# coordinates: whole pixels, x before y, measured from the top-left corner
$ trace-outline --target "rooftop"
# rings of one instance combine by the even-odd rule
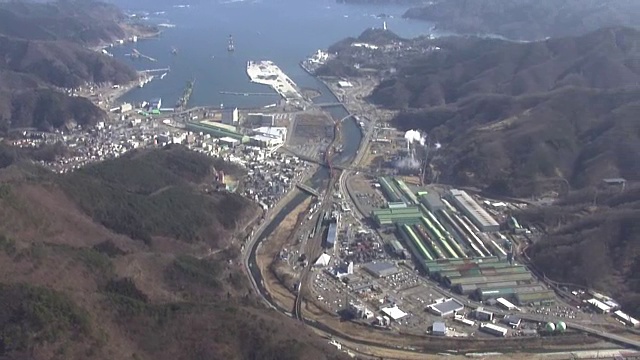
[[[451,189],[450,192],[451,194],[458,203],[468,211],[484,226],[499,226],[495,219],[489,214],[470,196],[464,191],[455,189]]]
[[[329,226],[327,234],[326,243],[332,246],[335,242],[337,237],[337,225],[335,222],[331,222]]]
[[[440,314],[447,314],[452,312],[456,312],[460,311],[464,309],[464,305],[459,301],[452,298],[440,303],[429,305],[429,307],[435,311]]]
[[[366,270],[379,276],[385,276],[392,275],[400,271],[395,264],[388,262],[371,262],[364,265],[364,267]]]
[[[434,322],[432,326],[432,331],[435,333],[445,333],[446,331],[446,326],[444,322]]]
[[[239,142],[240,141],[234,138],[228,137],[223,137],[219,139],[219,141],[228,143],[232,143],[234,144]]]
[[[402,318],[408,315],[408,314],[401,310],[396,306],[391,307],[383,308],[382,307],[381,311],[394,320],[397,320]]]

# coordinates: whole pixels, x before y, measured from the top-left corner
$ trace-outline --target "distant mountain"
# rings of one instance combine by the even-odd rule
[[[605,177],[621,176],[640,180],[640,144],[635,114],[640,98],[640,32],[626,28],[608,28],[579,37],[555,39],[531,43],[521,43],[473,38],[452,38],[435,40],[433,44],[439,46],[441,50],[398,60],[396,74],[380,84],[370,97],[372,101],[385,106],[405,110],[394,120],[403,129],[420,128],[445,145],[438,156],[443,171],[440,180],[486,188],[496,193],[522,196],[551,190],[561,191],[565,179],[572,187],[579,188],[598,183]]]
[[[468,34],[497,34],[511,39],[526,40],[539,40],[549,37],[580,35],[603,27],[618,26],[640,26],[640,2],[631,0],[459,0],[434,0],[423,6],[410,9],[403,15],[408,18],[421,19],[435,23],[439,29]]]
[[[77,125],[86,126],[95,124],[106,119],[106,113],[97,107],[87,99],[79,97],[73,97],[48,88],[40,88],[14,92],[0,92],[0,98],[6,99],[0,102],[0,132],[5,132],[13,128],[28,128],[33,127],[43,131],[52,131],[56,129],[63,129]]]
[[[485,94],[502,94],[515,96],[549,91],[566,86],[571,86],[609,89],[637,85],[640,81],[640,32],[627,28],[606,28],[579,37],[561,38],[529,43],[517,43],[499,40],[471,38],[447,38],[434,41],[442,50],[420,57],[411,57],[398,65],[398,75],[382,83],[371,97],[373,101],[390,107],[403,108],[446,105],[472,95]]]
[[[413,5],[424,4],[426,0],[336,0],[337,3],[355,4],[374,5],[387,5],[391,4],[402,5]]]
[[[6,36],[29,40],[65,40],[84,45],[93,46],[105,43],[110,43],[117,39],[123,39],[131,35],[129,31],[137,31],[141,33],[150,33],[158,30],[151,27],[135,24],[129,24],[126,15],[118,8],[111,4],[90,0],[60,0],[40,3],[16,1],[0,2],[0,33]]]
[[[62,88],[74,88],[91,83],[95,84],[108,83],[121,84],[135,79],[137,75],[134,70],[123,63],[101,53],[89,50],[77,44],[66,41],[49,41],[16,39],[0,35],[0,53],[5,55],[0,61],[0,69],[33,76],[44,83],[53,85]]]
[[[104,118],[106,114],[84,99],[73,98],[55,91],[93,84],[121,84],[134,80],[137,76],[135,71],[121,62],[85,47],[108,42],[126,37],[131,30],[135,33],[153,30],[128,24],[125,15],[112,5],[91,1],[62,0],[55,2],[42,3],[13,1],[0,3],[0,94],[5,94],[0,102],[0,127],[5,130],[11,127],[35,127],[49,130],[75,124],[89,125]]]

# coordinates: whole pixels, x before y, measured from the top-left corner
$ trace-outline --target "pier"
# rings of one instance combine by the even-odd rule
[[[143,54],[138,51],[137,49],[133,49],[131,54],[124,54],[133,58],[143,58],[148,60],[152,62],[157,62],[157,59],[154,58]]]
[[[166,67],[168,68],[160,68],[144,70],[138,71],[141,73],[145,73],[162,72],[166,72],[170,71],[170,67]]]

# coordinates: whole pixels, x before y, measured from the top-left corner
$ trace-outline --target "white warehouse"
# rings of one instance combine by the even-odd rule
[[[464,191],[455,189],[451,189],[449,192],[449,197],[457,208],[458,207],[482,232],[490,232],[499,231],[499,224],[486,210]]]

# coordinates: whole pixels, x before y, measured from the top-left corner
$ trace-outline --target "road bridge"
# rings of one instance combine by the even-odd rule
[[[252,92],[243,92],[225,91],[221,91],[218,93],[225,95],[247,96],[277,96],[279,97],[280,95],[276,93],[272,93]]]
[[[312,104],[314,105],[321,108],[328,107],[334,107],[343,106],[343,104],[339,102],[329,102],[325,103],[316,103]]]
[[[297,187],[302,190],[316,197],[319,197],[319,193],[314,189],[302,183],[297,183],[296,186]]]

